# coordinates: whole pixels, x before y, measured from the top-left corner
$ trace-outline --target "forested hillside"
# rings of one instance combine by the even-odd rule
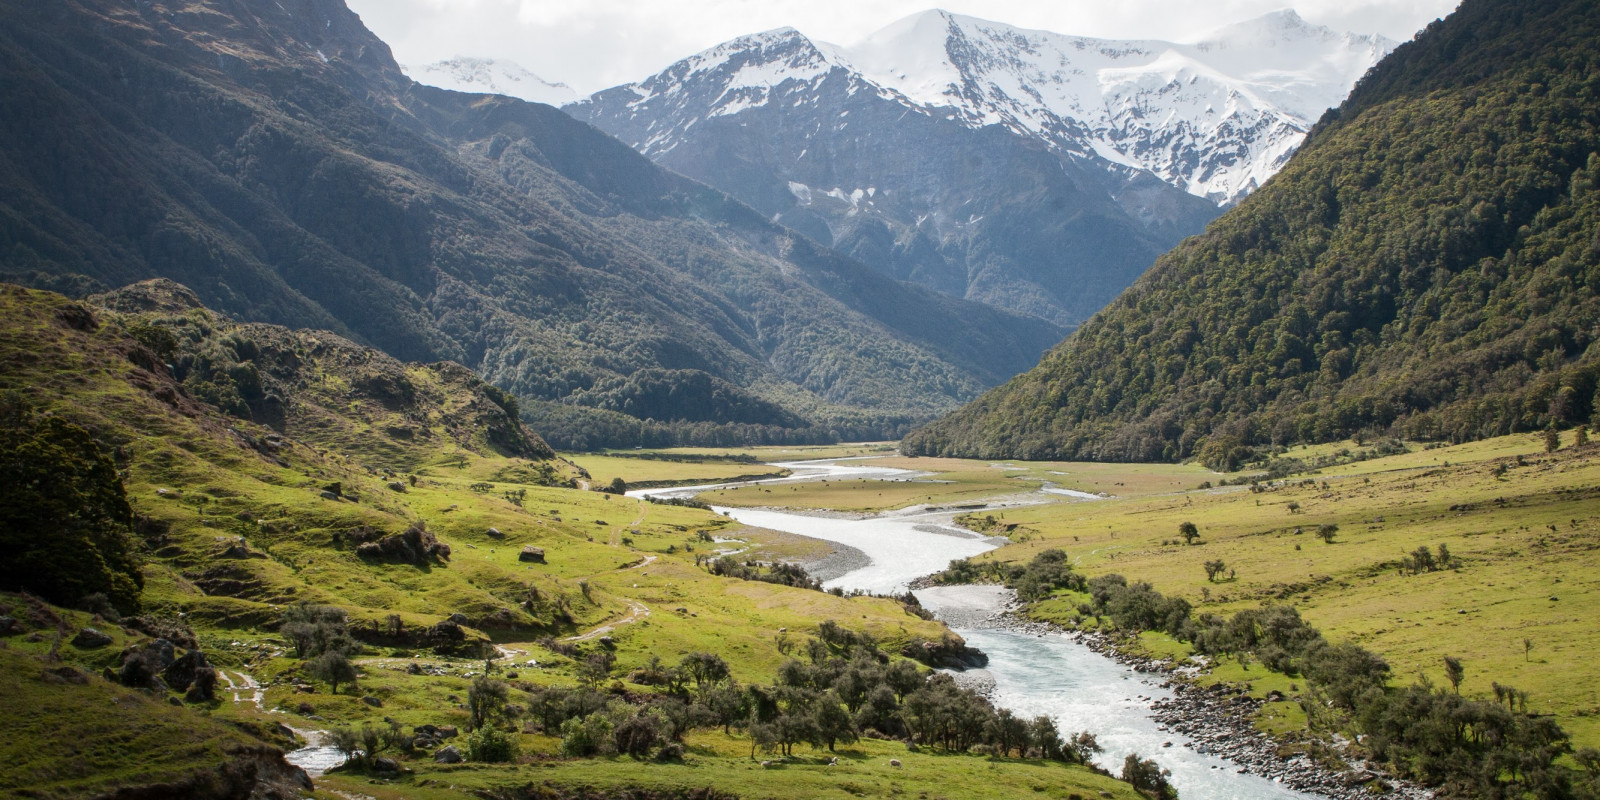
[[[1467,0],[1457,12],[1404,45],[1366,77],[1343,106],[1325,117],[1290,164],[1262,190],[1159,261],[1142,280],[1022,376],[904,440],[909,453],[1000,457],[1153,460],[1202,456],[1210,465],[1226,465],[1248,446],[1319,441],[1368,432],[1458,441],[1545,427],[1594,423],[1600,362],[1600,48],[1600,16],[1587,0]]]
[[[0,79],[6,87],[6,114],[0,116],[0,277],[79,296],[161,276],[189,286],[207,306],[243,321],[322,329],[405,360],[459,362],[518,397],[530,422],[555,429],[563,445],[638,444],[644,429],[681,439],[692,425],[781,440],[898,434],[1022,370],[1061,335],[1060,328],[897,282],[789,232],[720,192],[659,168],[617,141],[547,106],[417,86],[403,75],[385,46],[339,0],[122,2],[69,0],[0,6]],[[710,420],[677,416],[687,406],[714,411]],[[672,386],[654,393],[625,389],[642,381]]]

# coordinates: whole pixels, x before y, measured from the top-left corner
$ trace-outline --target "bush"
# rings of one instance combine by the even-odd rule
[[[513,761],[518,756],[518,745],[514,736],[494,726],[482,726],[467,737],[468,750],[467,755],[468,760],[486,763],[501,763]]]

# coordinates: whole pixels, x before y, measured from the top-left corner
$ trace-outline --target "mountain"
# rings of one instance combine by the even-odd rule
[[[1038,367],[904,440],[914,453],[1139,460],[1200,456],[1213,465],[1234,462],[1242,447],[1320,441],[1367,432],[1459,441],[1550,426],[1599,424],[1600,344],[1600,85],[1593,42],[1600,30],[1591,2],[1467,0],[1458,11],[1397,50],[1362,80],[1342,107],[1326,115],[1301,149],[1271,183],[1161,260],[1138,283],[1044,358]]]
[[[503,60],[459,57],[422,65],[401,65],[406,74],[420,84],[461,92],[505,95],[528,101],[558,106],[578,100],[578,94],[564,83],[550,83],[515,62]]]
[[[239,320],[320,329],[407,361],[461,363],[519,398],[523,414],[559,446],[738,440],[785,441],[896,435],[1022,370],[1062,334],[1060,328],[897,282],[787,231],[729,196],[657,167],[624,145],[546,105],[422,86],[405,77],[385,46],[339,0],[121,2],[72,0],[0,7],[0,72],[7,88],[7,113],[0,117],[0,276],[79,294],[160,276],[188,286],[205,305]]]
[[[790,28],[742,37],[685,59],[638,83],[605,90],[565,109],[607,131],[663,165],[723,189],[774,219],[883,271],[942,291],[1074,326],[1099,309],[1164,252],[1217,215],[1216,203],[1235,201],[1273,173],[1311,125],[1390,45],[1384,39],[1336,34],[1284,13],[1225,29],[1200,43],[1124,42],[1062,36],[932,10],[896,23],[849,49],[814,41]]]

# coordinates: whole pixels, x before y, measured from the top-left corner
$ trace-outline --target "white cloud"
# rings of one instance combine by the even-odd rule
[[[819,40],[848,44],[898,19],[928,8],[926,0],[461,0],[348,0],[349,5],[392,47],[401,63],[429,62],[460,55],[513,59],[547,80],[565,82],[583,94],[641,78],[685,56],[742,34],[790,25]],[[1073,34],[1122,38],[1195,39],[1212,28],[1286,7],[1285,0],[1126,0],[945,0],[940,8],[1015,25]],[[1404,41],[1433,19],[1451,12],[1458,0],[1300,0],[1291,4],[1308,21],[1359,33],[1379,33]]]

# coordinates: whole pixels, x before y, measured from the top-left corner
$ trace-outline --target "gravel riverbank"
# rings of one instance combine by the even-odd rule
[[[1383,796],[1403,800],[1431,800],[1433,792],[1386,776],[1356,759],[1345,759],[1353,765],[1351,770],[1338,771],[1319,765],[1305,755],[1280,756],[1280,744],[1254,727],[1253,720],[1264,702],[1241,691],[1223,686],[1201,687],[1192,682],[1198,665],[1177,665],[1122,650],[1111,638],[1097,632],[1072,631],[1019,616],[1020,607],[1014,603],[997,610],[955,609],[946,622],[954,627],[993,628],[1026,635],[1062,635],[1135,671],[1164,677],[1161,686],[1172,692],[1171,698],[1152,701],[1151,708],[1161,729],[1183,735],[1185,745],[1199,753],[1226,759],[1241,773],[1257,775],[1294,789],[1334,800],[1357,800],[1374,796],[1373,790],[1382,788]],[[973,688],[982,690],[986,677],[979,672],[967,678]]]

